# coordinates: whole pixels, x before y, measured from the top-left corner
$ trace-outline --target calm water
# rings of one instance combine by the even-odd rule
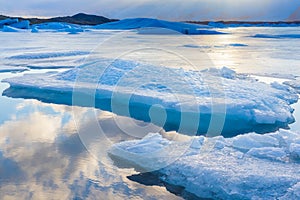
[[[90,111],[97,114],[101,126],[105,131],[107,138],[111,144],[132,138],[123,133],[114,122],[117,116],[107,112],[95,111],[92,109],[66,106],[62,105],[47,104],[34,100],[12,99],[1,96],[0,101],[1,108],[0,123],[0,198],[29,199],[66,199],[64,198],[77,199],[85,198],[94,199],[180,199],[172,194],[167,192],[165,188],[157,186],[146,186],[130,181],[125,177],[137,173],[132,169],[120,169],[114,166],[112,162],[107,155],[106,151],[109,146],[101,146],[102,137],[97,135],[97,128],[90,124]],[[87,134],[94,133],[92,138],[95,151],[102,152],[101,156],[96,156],[86,150],[85,146],[81,143],[77,127],[79,127],[80,131]],[[83,117],[82,124],[75,124],[73,117],[74,112]],[[13,76],[12,74],[6,73],[2,73],[0,78]],[[1,91],[9,85],[1,83],[0,85]],[[119,117],[125,122],[129,119]]]
[[[0,101],[1,114],[0,123],[0,198],[29,199],[143,199],[182,199],[167,191],[164,187],[156,186],[146,186],[129,180],[126,176],[138,173],[132,169],[123,169],[116,167],[107,154],[107,150],[112,144],[122,141],[132,139],[138,130],[131,124],[132,120],[128,118],[117,116],[111,113],[93,109],[43,103],[36,100],[13,99],[1,96]],[[10,56],[21,55],[25,53],[47,53],[55,51],[88,51],[101,49],[95,53],[104,53],[106,57],[112,57],[116,55],[111,51],[116,47],[105,41],[112,37],[116,37],[113,41],[117,44],[125,38],[132,39],[127,43],[121,43],[120,49],[135,43],[142,44],[141,49],[148,45],[160,46],[171,50],[178,49],[186,54],[193,52],[195,48],[199,48],[202,54],[200,60],[195,54],[188,58],[204,66],[227,66],[240,72],[263,75],[267,73],[287,78],[290,74],[296,76],[300,75],[300,44],[299,39],[265,39],[248,37],[258,33],[271,34],[294,33],[299,34],[299,28],[239,28],[221,30],[234,33],[225,35],[181,37],[175,36],[141,36],[131,32],[117,37],[118,33],[104,32],[92,32],[75,35],[69,35],[62,33],[41,33],[37,34],[23,33],[0,33],[1,50],[0,61],[0,69],[12,69],[21,70],[26,68],[30,65],[41,67],[54,66],[75,66],[85,61],[83,56],[60,57],[41,59],[26,59],[20,60],[6,59]],[[164,65],[172,63],[172,67],[189,67],[179,58],[168,52],[163,56],[156,56],[155,62]],[[129,53],[123,56],[128,59],[151,60],[156,52],[146,53],[142,50]],[[295,110],[296,123],[291,126],[293,130],[300,130],[300,104],[295,104]],[[14,76],[18,76],[29,72],[17,73],[0,73],[0,80]],[[123,124],[131,134],[126,134],[118,128],[116,121]],[[95,122],[95,117],[106,134],[99,134],[99,128]],[[4,83],[0,83],[0,93],[10,85]],[[83,145],[80,136],[86,135],[88,143]],[[30,70],[30,74],[44,72],[50,70]],[[244,47],[229,46],[236,43],[248,45]],[[149,131],[156,131],[156,127],[150,127]],[[191,46],[191,43],[195,47],[183,47],[183,45]],[[144,126],[143,122],[134,122]],[[87,144],[89,151],[85,150]],[[160,40],[165,41],[162,45]]]

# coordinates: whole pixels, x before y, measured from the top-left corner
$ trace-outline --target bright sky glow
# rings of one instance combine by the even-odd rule
[[[266,21],[291,20],[300,20],[299,14],[300,0],[189,0],[185,1],[179,0],[103,0],[66,0],[62,1],[56,0],[28,0],[24,1],[16,0],[0,0],[0,14],[20,16],[59,16],[72,15],[81,12],[92,14],[102,15],[111,18],[118,18],[147,17],[171,20],[262,20]]]

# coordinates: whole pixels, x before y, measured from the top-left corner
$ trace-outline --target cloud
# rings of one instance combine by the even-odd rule
[[[84,147],[77,132],[72,130],[75,126],[74,122],[70,117],[68,121],[63,120],[66,115],[71,116],[73,111],[78,115],[82,117],[78,126],[83,129],[84,134],[87,134],[92,137],[90,145],[94,145],[96,152],[103,150],[103,140],[94,140],[97,136],[97,128],[93,129],[90,122],[88,113],[85,113],[91,108],[71,107],[62,105],[46,104],[36,101],[27,101],[27,100],[17,106],[18,108],[17,113],[24,113],[13,118],[0,125],[0,131],[1,135],[0,140],[0,189],[1,199],[97,199],[101,198],[110,199],[123,199],[130,194],[137,199],[169,199],[174,196],[170,194],[163,189],[159,188],[143,186],[130,181],[125,177],[135,172],[133,169],[119,169],[111,164],[113,162],[107,162],[108,158],[106,151],[102,153],[103,157],[98,160],[91,154]],[[124,135],[115,123],[115,119],[120,117],[109,112],[96,111],[99,121],[103,129],[107,130],[107,136],[112,141],[119,142],[129,138]],[[129,118],[121,117],[121,121],[130,120]]]
[[[178,0],[167,0],[163,1],[159,0],[122,0],[118,1],[104,0],[100,1],[88,0],[67,0],[63,1],[55,0],[32,0],[24,1],[12,0],[8,1],[4,0],[0,0],[1,7],[0,12],[8,15],[43,16],[71,15],[80,12],[92,13],[113,18],[146,17],[151,17],[172,20],[286,20],[293,14],[300,5],[300,1],[282,0],[244,0],[240,1],[232,0],[190,0],[186,1]],[[294,16],[293,20],[299,20],[299,14]]]

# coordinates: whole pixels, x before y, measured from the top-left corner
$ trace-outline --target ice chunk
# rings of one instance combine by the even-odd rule
[[[95,106],[104,110],[112,111],[122,115],[130,116],[137,119],[150,122],[149,112],[158,104],[161,108],[155,109],[158,117],[152,117],[152,122],[169,130],[180,130],[184,133],[192,133],[191,128],[199,134],[207,134],[211,117],[215,114],[218,120],[224,117],[225,123],[222,130],[222,134],[228,137],[240,133],[253,131],[264,132],[283,127],[295,120],[292,115],[293,109],[289,106],[299,99],[295,92],[275,88],[269,85],[239,74],[228,68],[205,70],[201,71],[177,69],[118,59],[99,59],[93,64],[87,64],[65,72],[53,74],[34,74],[16,78],[6,79],[12,87],[3,93],[9,96],[20,97],[35,98],[48,102],[68,104],[72,104],[72,94],[74,84],[79,74],[81,78],[75,83],[84,91],[90,91],[96,87],[94,95],[96,99],[95,105],[82,102],[76,102],[83,106]],[[62,56],[82,55],[86,53],[76,52],[61,52],[59,53],[25,54],[9,57],[9,59],[38,59]],[[132,98],[128,101],[130,113],[125,113],[123,109],[112,109],[112,102],[116,106],[123,106],[128,95]],[[218,112],[214,113],[213,108],[225,108]],[[162,116],[162,110],[167,115],[165,120]],[[16,88],[23,90],[18,92]],[[200,115],[199,124],[197,119]]]
[[[216,68],[211,68],[204,70],[202,70],[202,72],[206,72],[216,76],[222,76],[224,78],[230,79],[234,79],[236,76],[236,72],[233,70],[226,67],[224,67],[220,69]]]
[[[230,79],[234,79],[236,77],[236,73],[235,71],[230,69],[226,67],[222,67],[224,68],[221,68],[220,72],[221,72],[222,77]]]
[[[271,136],[267,135],[262,135],[251,133],[250,134],[242,135],[237,136],[233,138],[232,145],[235,148],[245,151],[247,151],[253,148],[270,147],[275,147],[279,146],[279,141],[275,138]]]
[[[196,149],[200,149],[202,146],[204,142],[204,137],[202,136],[198,137],[197,137],[193,139],[192,138],[192,142],[190,147]]]
[[[289,149],[291,156],[295,159],[300,160],[300,142],[299,144],[291,143]]]
[[[254,148],[250,149],[247,153],[247,155],[250,155],[258,158],[262,158],[274,160],[284,161],[284,160],[287,156],[287,155],[284,149],[280,148],[272,147],[264,147],[260,148]]]
[[[91,52],[83,51],[69,51],[67,52],[52,52],[34,53],[29,53],[18,55],[7,57],[7,59],[16,59],[20,60],[27,59],[45,59],[50,58],[63,57],[74,56],[85,55],[89,55],[90,53]]]
[[[251,149],[244,153],[237,149],[230,146],[230,143],[236,138],[205,138],[202,145],[197,144],[195,149],[194,142],[197,141],[197,137],[191,137],[190,143],[177,141],[167,141],[157,133],[157,135],[151,133],[150,137],[146,137],[141,140],[142,149],[138,141],[126,141],[115,145],[110,149],[109,153],[114,156],[115,163],[120,161],[116,158],[121,158],[142,172],[146,171],[159,170],[154,173],[164,182],[181,187],[185,190],[201,198],[224,199],[298,199],[299,195],[300,169],[300,164],[289,159],[288,149],[284,143],[279,144],[275,137],[281,135],[281,131],[263,136],[251,133],[241,136],[244,138],[249,138],[249,142],[245,143],[244,149]],[[158,147],[159,154],[156,154],[157,158],[151,153],[155,151],[153,147]],[[222,140],[222,148],[215,148],[216,144]],[[250,142],[258,142],[251,146]],[[290,137],[297,137],[297,133]],[[140,148],[136,152],[136,146]],[[169,147],[173,147],[171,152]]]
[[[282,130],[277,134],[270,134],[270,136],[274,137],[280,142],[278,143],[285,144],[288,148],[291,143],[300,144],[300,134],[296,132],[293,132],[289,130]]]
[[[13,19],[7,18],[9,19],[0,20],[0,28],[4,26],[4,25],[8,25],[16,23],[18,23],[18,19]]]
[[[297,78],[296,80],[286,81],[282,83],[286,85],[287,85],[293,88],[298,91],[299,94],[300,92],[300,82]]]
[[[249,45],[238,43],[231,43],[233,44],[229,44],[229,46],[236,47],[244,47]]]
[[[14,23],[10,25],[12,27],[22,29],[29,29],[30,27],[30,22],[28,20],[24,20],[17,23]]]
[[[34,32],[41,30],[45,30],[47,31],[51,30],[57,32],[66,32],[72,34],[76,34],[82,32],[84,32],[84,28],[83,28],[79,25],[65,23],[57,22],[51,22],[47,23],[37,24],[32,26],[32,30],[34,30]]]
[[[127,150],[134,153],[139,153],[152,152],[159,151],[171,142],[165,139],[162,139],[161,135],[160,135],[156,133],[150,133],[141,140],[140,141],[136,141],[134,146],[130,146],[127,148],[125,149]]]
[[[45,23],[34,25],[33,28],[37,28],[38,30],[41,29],[50,29],[57,30],[62,29],[71,28],[71,25],[65,23],[55,22],[51,22],[49,23]]]
[[[3,27],[2,31],[5,32],[20,32],[21,30],[22,29],[13,28],[15,27],[7,26],[6,25],[4,26]]]
[[[33,27],[31,31],[33,33],[38,33],[40,31],[35,27]]]
[[[222,33],[217,31],[211,30],[204,30],[210,28],[209,26],[203,25],[192,24],[177,22],[173,22],[162,20],[147,18],[134,18],[132,19],[126,19],[114,22],[107,23],[95,26],[94,27],[94,28],[99,29],[120,29],[122,30],[135,29],[152,27],[168,29],[185,34],[224,34]],[[156,30],[155,34],[159,33]]]
[[[298,183],[294,185],[290,188],[288,189],[288,193],[281,198],[278,199],[283,200],[298,199],[300,199],[300,182],[298,182]]]
[[[85,31],[81,28],[73,27],[68,28],[64,29],[64,31],[69,33],[70,34],[77,34],[81,32],[83,32]]]

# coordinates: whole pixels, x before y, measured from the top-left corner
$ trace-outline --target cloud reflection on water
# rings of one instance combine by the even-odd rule
[[[128,180],[126,176],[136,172],[132,169],[120,169],[112,165],[105,152],[101,152],[106,165],[102,164],[102,160],[98,161],[86,150],[81,141],[72,118],[71,107],[60,105],[46,104],[31,100],[26,100],[16,105],[17,109],[16,113],[10,114],[10,119],[5,121],[0,127],[0,188],[1,198],[30,199],[72,199],[76,198],[91,199],[129,199],[133,198],[138,199],[177,199],[179,198],[167,192],[164,188],[156,186],[148,187]],[[97,111],[99,118],[99,122],[106,132],[106,135],[112,143],[132,138],[124,133],[116,126],[114,121],[115,115],[107,112]],[[89,126],[88,116],[86,114],[92,109],[75,107],[74,111],[83,116],[82,124],[77,125],[81,128],[89,132],[89,136],[93,137],[90,144],[96,150],[104,150],[101,146],[101,140],[93,128]],[[121,120],[127,120],[123,116]]]

